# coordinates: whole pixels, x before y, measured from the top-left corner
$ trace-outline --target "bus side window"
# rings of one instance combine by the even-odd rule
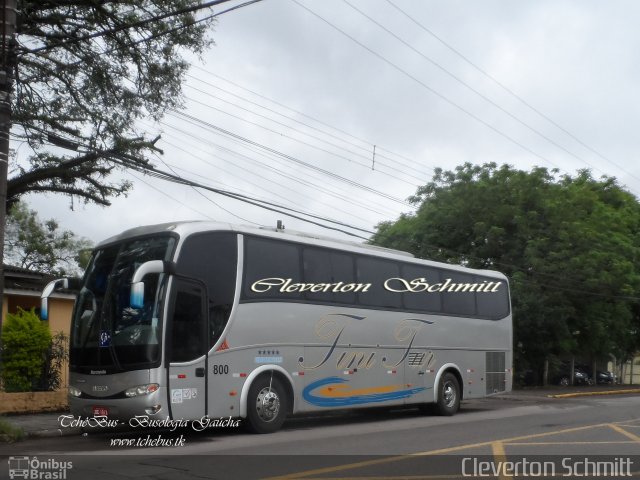
[[[266,292],[255,292],[252,288],[253,283],[262,279],[273,278],[282,280],[291,279],[292,283],[300,282],[302,278],[301,271],[301,256],[298,244],[263,238],[247,236],[245,240],[245,250],[244,259],[245,269],[243,287],[243,297],[247,299],[284,301],[304,298],[299,291],[289,292],[284,292],[275,287],[270,289]]]
[[[353,259],[351,255],[326,249],[310,247],[303,247],[303,281],[307,283],[334,283],[341,282],[347,284],[355,282]],[[316,301],[344,304],[356,304],[356,294],[344,292],[307,292],[305,295],[306,300],[311,302]]]
[[[419,265],[404,264],[402,267],[402,278],[409,282],[415,279],[419,279],[424,278],[424,281],[430,286],[425,288],[431,288],[432,291],[423,291],[403,293],[404,305],[406,309],[424,312],[437,313],[442,311],[442,294],[438,291],[439,286],[438,284],[441,280],[441,273],[438,269]]]
[[[357,282],[364,284],[371,284],[367,291],[358,293],[358,297],[360,305],[388,308],[402,308],[402,295],[388,290],[384,288],[384,284],[387,279],[400,277],[399,263],[367,256],[356,256],[357,278]]]
[[[199,279],[205,283],[209,297],[208,314],[209,318],[208,343],[209,348],[213,347],[220,337],[226,326],[230,316],[233,304],[237,271],[237,234],[229,232],[208,232],[191,235],[185,241],[178,260],[179,272],[188,277]]]
[[[203,301],[204,295],[201,287],[192,282],[178,280],[175,290],[175,295],[173,303],[173,313],[171,323],[171,348],[170,362],[184,362],[196,359],[204,354],[206,350],[206,345],[204,339],[205,318]]]
[[[476,276],[474,280],[478,283],[484,282],[493,282],[492,288],[488,291],[484,291],[476,293],[476,299],[478,311],[478,316],[485,318],[497,320],[506,317],[509,313],[509,309],[508,286],[505,281],[500,281],[493,278],[482,277]]]
[[[465,289],[465,284],[474,284],[474,277],[470,274],[453,271],[441,271],[441,281],[446,282],[448,278],[451,283],[456,283],[456,288],[450,287],[442,292],[443,312],[448,315],[459,315],[472,316],[476,314],[476,294]]]
[[[309,283],[323,283],[334,282],[331,260],[331,254],[329,250],[323,249],[303,247],[303,281]],[[307,292],[304,297],[309,301],[333,302],[334,298],[334,294],[330,292]]]

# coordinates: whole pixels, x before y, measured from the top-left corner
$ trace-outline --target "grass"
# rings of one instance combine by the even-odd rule
[[[22,429],[14,426],[10,423],[4,419],[0,418],[0,442],[4,442],[11,443],[19,441],[25,438],[26,435]]]

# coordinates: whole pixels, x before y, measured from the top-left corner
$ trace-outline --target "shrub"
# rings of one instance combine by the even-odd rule
[[[69,337],[62,332],[57,332],[52,338],[47,352],[45,358],[42,375],[38,385],[38,390],[47,391],[54,391],[59,389],[62,385],[62,371],[68,358],[68,349]]]
[[[18,312],[14,314],[8,314],[2,330],[2,343],[3,349],[0,370],[6,392],[31,391],[34,385],[38,383],[42,375],[51,341],[51,336],[47,323],[40,320],[33,309],[28,311],[18,308]]]
[[[11,443],[22,440],[26,436],[22,428],[14,426],[9,422],[1,418],[0,419],[0,442],[6,442]]]

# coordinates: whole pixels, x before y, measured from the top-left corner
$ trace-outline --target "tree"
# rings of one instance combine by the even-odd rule
[[[58,223],[54,220],[41,221],[35,211],[29,209],[25,203],[17,202],[12,208],[7,219],[7,223],[5,239],[5,259],[6,263],[28,269],[62,276],[72,274],[77,274],[87,266],[87,257],[85,253],[93,244],[85,238],[77,238],[72,231],[60,231]]]
[[[25,140],[19,154],[28,149],[27,159],[15,159],[8,181],[7,203],[9,208],[26,192],[51,192],[65,194],[85,201],[109,206],[109,197],[125,194],[132,187],[129,182],[110,183],[109,176],[116,169],[128,166],[145,167],[151,152],[158,151],[154,139],[147,138],[136,125],[138,118],[160,119],[168,109],[179,108],[183,101],[181,87],[188,65],[184,55],[188,52],[200,54],[214,42],[205,35],[214,20],[210,16],[196,21],[196,13],[201,10],[199,0],[127,0],[118,2],[95,0],[22,0],[17,2],[19,13],[17,61],[12,109],[15,134]]]
[[[420,188],[410,201],[419,207],[415,214],[401,216],[397,221],[380,223],[371,242],[384,246],[406,250],[422,257],[475,267],[500,270],[510,278],[514,321],[514,354],[517,367],[539,369],[544,360],[577,353],[599,360],[612,353],[621,358],[640,347],[637,335],[630,338],[630,333],[639,331],[638,295],[640,280],[637,264],[640,252],[640,240],[637,235],[640,224],[640,205],[634,196],[620,187],[613,178],[593,179],[588,171],[580,171],[575,177],[537,167],[528,172],[492,163],[476,166],[467,163],[451,171],[436,170],[432,182]]]

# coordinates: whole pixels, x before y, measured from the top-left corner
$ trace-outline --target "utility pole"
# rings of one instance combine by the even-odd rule
[[[6,208],[7,184],[11,122],[11,95],[13,88],[13,69],[15,65],[15,42],[14,37],[16,32],[17,14],[17,0],[2,0],[2,12],[0,16],[0,56],[0,182],[0,333],[2,329],[2,317],[4,294],[4,243],[6,220]]]

